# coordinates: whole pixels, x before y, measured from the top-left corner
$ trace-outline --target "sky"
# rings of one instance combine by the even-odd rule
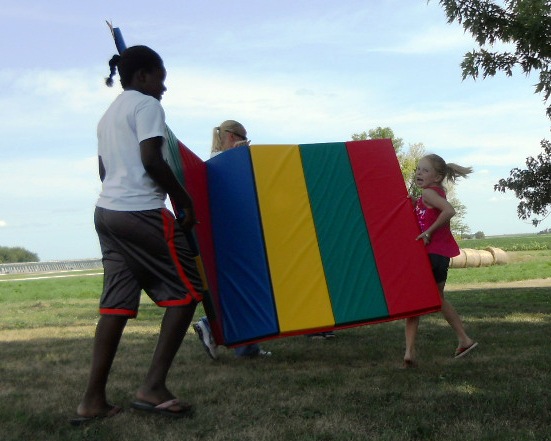
[[[536,229],[528,222],[517,219],[517,201],[513,193],[497,193],[492,189],[499,179],[508,177],[511,169],[525,167],[526,158],[541,153],[540,140],[549,138],[550,124],[541,95],[533,93],[537,75],[526,76],[518,70],[511,78],[501,74],[491,78],[462,80],[460,64],[465,53],[476,48],[473,38],[457,24],[448,24],[443,9],[433,0],[330,0],[234,0],[167,0],[157,3],[140,0],[127,1],[21,0],[2,5],[0,35],[3,54],[0,69],[2,117],[0,123],[0,246],[24,248],[38,255],[40,261],[97,258],[101,255],[93,223],[93,210],[101,188],[98,175],[96,125],[105,110],[121,91],[117,76],[114,88],[105,87],[104,78],[109,74],[108,61],[116,51],[105,20],[120,28],[128,45],[147,44],[163,57],[168,73],[163,101],[168,125],[181,141],[203,159],[208,160],[213,128],[228,118],[243,122],[253,144],[290,144],[350,141],[352,134],[388,126],[406,145],[422,142],[427,152],[439,154],[447,161],[473,167],[475,172],[456,186],[456,195],[466,208],[465,222],[473,233],[481,231],[489,235],[533,233],[551,226],[548,219]]]

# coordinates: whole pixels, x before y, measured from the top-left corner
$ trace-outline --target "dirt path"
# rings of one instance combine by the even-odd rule
[[[72,274],[64,273],[65,274],[47,273],[32,273],[29,275],[22,274],[22,276],[18,278],[0,278],[0,282],[28,281],[33,280],[45,279],[60,278],[74,277],[95,276],[102,276],[104,272],[99,272],[97,271],[88,273],[80,271],[80,272]]]

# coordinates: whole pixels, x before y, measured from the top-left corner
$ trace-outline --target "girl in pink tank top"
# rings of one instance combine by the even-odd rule
[[[447,201],[443,181],[448,180],[454,182],[459,177],[465,177],[473,170],[452,163],[448,164],[438,155],[431,154],[420,159],[417,167],[415,179],[416,185],[423,190],[420,198],[414,202],[414,210],[422,233],[415,239],[424,241],[430,259],[434,276],[440,293],[442,304],[442,312],[445,318],[457,335],[458,345],[455,351],[454,358],[460,358],[476,347],[477,343],[469,337],[466,333],[461,319],[453,307],[444,297],[444,290],[450,258],[459,255],[459,248],[451,232],[450,221],[455,214],[455,208]],[[404,367],[408,368],[417,366],[415,355],[415,343],[419,322],[419,316],[406,319],[405,335],[406,339],[406,349],[404,357]]]

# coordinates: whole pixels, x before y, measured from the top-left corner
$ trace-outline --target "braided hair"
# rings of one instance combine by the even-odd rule
[[[105,77],[105,82],[108,87],[112,87],[113,85],[113,78],[116,74],[116,72],[117,66],[120,60],[120,55],[116,54],[109,60],[110,74],[106,79]]]
[[[134,75],[138,70],[143,69],[147,71],[151,71],[158,68],[164,69],[163,60],[155,51],[146,46],[139,45],[130,47],[124,50],[121,55],[115,55],[109,60],[110,74],[105,80],[107,86],[112,88],[113,82],[113,78],[118,71],[120,78],[121,85],[124,89],[130,84]]]

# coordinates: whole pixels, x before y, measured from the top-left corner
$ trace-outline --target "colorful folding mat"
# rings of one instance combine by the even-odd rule
[[[423,243],[415,240],[419,231],[390,139],[339,143],[288,145],[263,145],[235,148],[204,162],[178,142],[185,184],[194,200],[199,221],[196,231],[210,293],[210,319],[217,343],[232,346],[273,338],[389,321],[440,310],[440,299]]]
[[[230,150],[204,162],[180,142],[167,126],[165,156],[175,175],[187,188],[193,198],[199,223],[196,227],[199,247],[196,251],[196,260],[209,291],[203,303],[217,344],[231,346],[284,336],[369,324],[439,311],[441,304],[424,245],[415,239],[419,231],[390,139],[338,143],[242,147]],[[121,31],[107,22],[120,54],[126,47]],[[190,243],[196,245],[195,234],[190,234]]]

